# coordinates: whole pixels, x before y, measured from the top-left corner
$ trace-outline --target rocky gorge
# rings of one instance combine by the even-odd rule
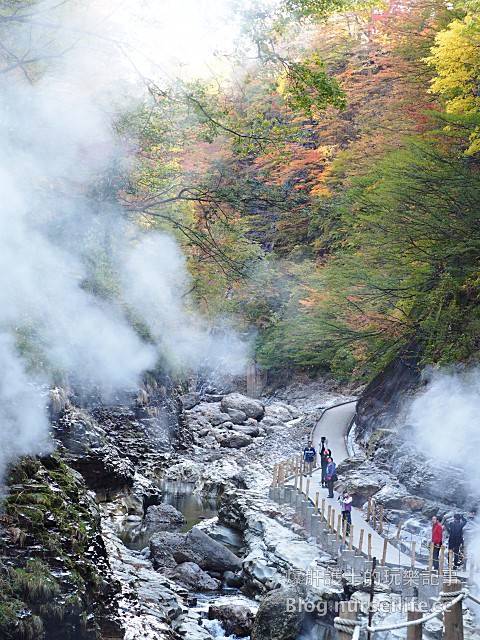
[[[274,465],[300,452],[325,407],[361,395],[327,381],[291,380],[287,386],[267,389],[261,398],[248,398],[242,384],[229,383],[201,390],[174,386],[166,378],[150,376],[139,391],[130,392],[108,406],[59,388],[49,394],[55,450],[36,459],[26,458],[10,470],[8,494],[0,521],[2,601],[0,608],[1,637],[11,639],[80,640],[212,638],[220,633],[259,640],[285,640],[331,638],[334,603],[353,596],[367,607],[367,593],[333,571],[337,560],[311,542],[294,510],[267,498]],[[372,496],[385,505],[386,516],[394,523],[410,519],[413,530],[427,532],[432,513],[452,511],[457,494],[443,495],[443,503],[433,499],[428,485],[403,482],[395,463],[387,463],[388,446],[393,446],[394,432],[367,437],[360,424],[354,428],[355,451],[339,466],[339,488],[347,484],[359,508]],[[172,486],[199,499],[200,507],[192,522],[172,503]],[[289,612],[284,607],[288,597],[310,603],[310,607]],[[222,593],[228,600],[219,604],[213,598],[206,610],[197,606],[202,593],[206,599]],[[316,585],[300,583],[295,577],[315,570]],[[215,502],[210,517],[203,517],[201,503],[205,498]],[[228,595],[248,597],[239,603]],[[432,637],[439,633],[433,624]]]

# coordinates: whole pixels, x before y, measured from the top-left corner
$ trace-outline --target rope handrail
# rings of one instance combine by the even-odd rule
[[[456,604],[464,599],[469,598],[480,605],[480,600],[474,596],[467,589],[463,589],[455,592],[440,592],[439,597],[446,603],[438,611],[434,611],[417,619],[385,626],[380,626],[374,627],[360,621],[338,617],[334,617],[334,627],[338,630],[353,636],[356,629],[360,630],[363,629],[371,633],[390,631],[413,626],[420,625],[450,610]]]

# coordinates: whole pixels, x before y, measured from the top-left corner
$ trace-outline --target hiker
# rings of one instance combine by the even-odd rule
[[[334,482],[336,479],[336,465],[332,458],[328,456],[327,461],[327,465],[325,474],[326,480],[326,485],[328,489],[329,493],[328,494],[328,498],[334,498],[333,487]]]
[[[442,545],[443,533],[443,529],[441,525],[438,521],[436,516],[432,516],[432,527],[431,540],[433,544],[433,569],[437,571],[439,570],[439,557],[440,549]]]
[[[306,447],[304,448],[303,452],[304,468],[305,474],[311,476],[316,458],[316,451],[311,440],[309,440]]]
[[[322,487],[327,487],[326,480],[326,470],[328,462],[327,458],[332,456],[332,453],[330,449],[326,447],[326,437],[321,437],[320,461],[321,463],[322,476],[321,483]]]
[[[341,505],[342,519],[342,530],[346,530],[346,535],[349,536],[350,534],[351,521],[352,499],[347,490],[345,488],[341,497],[340,495],[338,499]]]
[[[449,552],[453,550],[453,568],[459,568],[462,563],[460,561],[460,548],[463,544],[463,529],[467,522],[466,518],[462,514],[456,513],[454,516],[454,520],[448,525],[449,539],[448,546],[449,544]]]

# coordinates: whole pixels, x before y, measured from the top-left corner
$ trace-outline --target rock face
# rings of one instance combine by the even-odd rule
[[[305,600],[305,594],[300,587],[277,589],[268,594],[261,603],[254,621],[251,634],[251,640],[296,640],[302,629],[305,613],[299,605],[301,599]]]
[[[255,616],[251,610],[247,607],[242,605],[218,605],[209,607],[208,614],[209,619],[216,619],[220,621],[225,632],[226,636],[246,637],[250,635],[252,628]]]

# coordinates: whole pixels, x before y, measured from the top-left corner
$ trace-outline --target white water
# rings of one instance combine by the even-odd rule
[[[249,607],[252,612],[256,614],[259,604],[236,591],[232,590],[221,595],[217,594],[197,594],[197,605],[193,610],[201,615],[203,619],[203,625],[216,640],[236,640],[238,636],[227,636],[221,624],[218,620],[208,620],[208,613],[209,607],[213,605],[240,605]],[[242,639],[249,640],[249,636]]]

